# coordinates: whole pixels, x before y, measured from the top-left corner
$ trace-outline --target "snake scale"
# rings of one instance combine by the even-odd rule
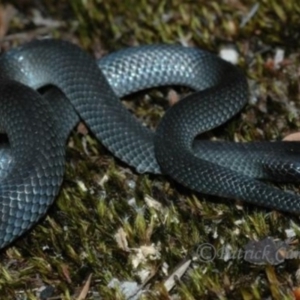
[[[43,39],[33,41],[10,50],[0,57],[0,126],[7,134],[9,145],[3,144],[0,151],[0,248],[5,247],[30,228],[45,214],[59,192],[63,178],[65,159],[65,144],[70,132],[79,119],[83,120],[99,141],[117,157],[140,173],[166,174],[183,185],[198,192],[238,199],[251,203],[288,212],[296,213],[300,212],[300,197],[294,194],[284,192],[259,180],[299,181],[299,167],[297,163],[300,147],[298,142],[276,142],[236,143],[204,141],[196,138],[199,134],[222,124],[240,111],[248,99],[247,80],[241,70],[209,52],[195,48],[172,45],[151,45],[127,48],[110,54],[95,62],[94,58],[70,42],[52,39]],[[155,133],[143,126],[122,104],[119,98],[134,92],[157,86],[186,86],[195,91],[167,110]],[[43,86],[53,87],[43,96],[37,91]]]

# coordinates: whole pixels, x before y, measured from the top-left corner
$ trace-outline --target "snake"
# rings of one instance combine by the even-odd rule
[[[200,134],[221,125],[234,116],[247,104],[249,95],[247,79],[242,70],[211,52],[194,47],[160,44],[130,47],[113,52],[96,61],[92,56],[73,43],[57,39],[37,39],[6,51],[0,58],[0,126],[9,142],[1,144],[0,153],[0,249],[6,247],[27,231],[43,217],[59,193],[64,176],[65,154],[65,144],[75,124],[82,120],[99,141],[116,157],[140,173],[163,174],[196,192],[232,199],[239,199],[252,204],[291,213],[300,213],[300,198],[295,193],[284,192],[265,181],[299,181],[300,167],[297,163],[300,147],[298,142],[260,142],[246,143],[214,142],[201,139]],[[139,121],[121,102],[120,98],[135,92],[159,86],[186,86],[193,91],[167,110],[155,132]]]

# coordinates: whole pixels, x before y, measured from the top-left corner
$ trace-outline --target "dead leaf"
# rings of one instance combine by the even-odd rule
[[[77,127],[77,132],[80,133],[85,136],[88,134],[88,130],[86,126],[81,122],[80,122]]]
[[[148,195],[146,195],[144,199],[147,206],[151,208],[153,208],[158,211],[161,211],[162,209],[162,205],[161,203],[157,201],[153,198]]]
[[[187,259],[189,260],[185,260],[178,265],[175,269],[173,273],[169,275],[169,277],[164,281],[164,285],[167,291],[169,291],[175,286],[176,280],[179,280],[184,274],[186,272],[192,261],[191,259]]]
[[[267,237],[259,241],[249,241],[244,247],[244,260],[253,264],[262,265],[270,264],[271,265],[276,265],[281,264],[285,260],[289,246],[286,242],[282,241],[274,241],[274,239],[270,237]]]
[[[179,95],[174,90],[170,90],[168,94],[169,105],[172,106],[177,103],[180,99]]]
[[[130,250],[128,246],[127,235],[123,228],[119,228],[117,232],[114,236],[117,243],[120,248],[125,251],[129,251]]]
[[[68,283],[71,283],[72,281],[70,277],[69,268],[67,265],[63,264],[62,267],[62,271]]]
[[[300,288],[295,288],[293,291],[293,292],[295,299],[296,300],[300,300]]]
[[[11,19],[15,16],[17,11],[16,10],[12,5],[8,4],[9,5],[3,5],[5,6],[0,5],[0,38],[3,38],[6,34],[8,30]]]
[[[90,286],[92,277],[92,274],[90,274],[80,293],[80,294],[76,300],[82,300],[86,299],[87,295],[89,291]]]
[[[283,141],[300,141],[300,132],[297,132],[290,134],[283,138]]]

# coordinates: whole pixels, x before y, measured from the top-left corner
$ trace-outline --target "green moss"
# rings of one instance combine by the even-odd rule
[[[275,299],[291,299],[291,286],[297,286],[295,275],[298,260],[287,262],[278,267],[254,266],[238,258],[227,261],[219,257],[209,262],[200,261],[199,248],[203,243],[209,243],[218,250],[228,244],[236,253],[251,239],[258,240],[268,236],[284,240],[286,236],[285,229],[291,228],[289,216],[246,205],[238,202],[195,195],[162,176],[138,175],[111,155],[93,136],[80,133],[76,129],[69,142],[65,180],[58,198],[43,221],[11,247],[1,254],[0,281],[1,299],[11,299],[24,294],[29,299],[37,299],[36,289],[47,284],[55,287],[54,296],[64,299],[76,299],[89,275],[93,276],[87,299],[125,299],[120,288],[110,289],[107,284],[114,278],[124,281],[138,281],[146,292],[141,299],[166,299],[177,294],[180,299],[258,299],[271,297]],[[126,46],[161,42],[193,45],[216,51],[223,45],[231,42],[237,45],[241,55],[240,64],[251,79],[251,99],[255,99],[239,115],[223,127],[208,134],[230,140],[246,141],[281,138],[290,131],[299,128],[298,114],[299,102],[299,27],[300,5],[298,1],[262,0],[253,16],[241,27],[245,17],[257,2],[248,0],[229,2],[211,1],[128,1],[72,0],[56,1],[37,1],[34,7],[27,1],[15,1],[14,5],[18,9],[7,34],[11,39],[11,46],[37,36],[40,32],[31,20],[33,10],[40,11],[45,19],[64,21],[60,26],[43,28],[44,32],[79,43],[84,48],[97,56]],[[144,101],[144,94],[127,97],[139,104],[127,103],[137,115],[153,127],[158,121],[166,104],[162,100],[167,95],[168,89],[148,92],[149,101]],[[177,279],[175,287],[169,292],[162,283],[188,257],[195,258],[185,275]],[[276,46],[285,49],[286,62],[276,70],[272,65]],[[142,271],[149,273],[149,281],[142,280],[140,275]],[[121,228],[123,233],[121,242],[117,243],[116,235]],[[295,238],[294,248],[300,246]],[[299,231],[296,227],[295,232],[299,237]],[[151,197],[147,203],[146,197]]]

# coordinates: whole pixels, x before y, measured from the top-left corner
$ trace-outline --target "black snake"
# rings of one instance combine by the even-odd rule
[[[9,51],[0,57],[0,126],[8,136],[9,146],[3,145],[0,151],[0,248],[4,247],[31,227],[44,215],[58,193],[63,178],[65,158],[65,143],[71,130],[80,117],[100,141],[117,157],[140,172],[167,174],[182,184],[196,191],[231,198],[237,198],[259,205],[295,213],[300,211],[300,198],[294,194],[285,193],[256,179],[264,179],[297,181],[299,167],[295,162],[300,148],[296,142],[256,143],[251,144],[215,143],[194,139],[198,134],[220,125],[237,113],[248,101],[247,79],[239,69],[208,52],[193,48],[179,46],[157,45],[134,47],[115,52],[102,58],[98,63],[78,47],[68,42],[57,40],[46,39],[34,41]],[[155,134],[137,121],[119,101],[119,97],[144,89],[164,85],[184,85],[196,91],[167,111]],[[56,86],[42,97],[36,90],[45,86]]]

